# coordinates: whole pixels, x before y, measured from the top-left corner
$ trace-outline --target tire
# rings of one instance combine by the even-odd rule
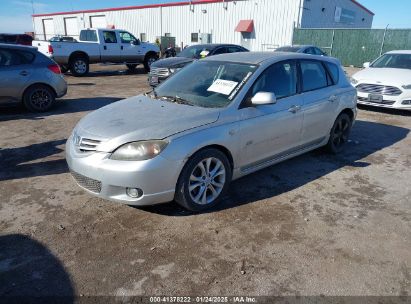
[[[126,64],[127,67],[130,72],[134,72],[136,70],[137,64]]]
[[[352,124],[350,117],[346,114],[342,112],[337,118],[331,130],[329,140],[326,146],[327,150],[331,153],[336,154],[340,153],[343,149],[345,144],[348,142],[348,138],[351,130]]]
[[[146,56],[144,60],[144,66],[145,70],[147,73],[151,71],[150,70],[151,64],[158,60],[158,59],[157,55],[153,54],[150,54]]]
[[[87,75],[89,71],[89,62],[87,58],[83,56],[77,56],[70,60],[70,69],[72,74],[76,77],[81,77]]]
[[[60,65],[60,69],[62,73],[67,73],[70,69],[68,65]]]
[[[56,96],[54,91],[48,86],[39,84],[40,85],[34,85],[28,88],[24,94],[23,99],[23,103],[26,109],[32,112],[45,112],[49,110],[54,105]]]
[[[197,212],[211,208],[218,204],[224,196],[231,181],[232,175],[232,171],[231,166],[225,154],[217,149],[208,148],[200,151],[192,156],[185,165],[180,175],[176,188],[175,201],[183,207],[191,211]],[[213,174],[213,170],[216,170],[214,178],[208,174],[206,175],[207,172]],[[207,167],[212,169],[208,171]]]

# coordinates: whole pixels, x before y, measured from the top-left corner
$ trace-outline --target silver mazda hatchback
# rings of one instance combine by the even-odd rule
[[[107,106],[89,114],[78,123],[67,142],[66,155],[68,165],[76,182],[90,193],[106,199],[131,205],[150,205],[174,200],[189,210],[198,211],[214,206],[220,202],[231,181],[264,168],[325,145],[333,153],[340,152],[347,140],[356,116],[356,91],[347,80],[338,60],[328,57],[287,53],[236,53],[215,56],[196,62],[177,73],[150,93],[130,98]]]

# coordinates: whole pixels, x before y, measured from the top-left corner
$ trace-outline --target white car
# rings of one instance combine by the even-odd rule
[[[352,76],[351,82],[357,90],[358,96],[358,104],[368,105],[381,107],[407,110],[411,110],[411,50],[406,50],[402,51],[392,51],[383,55],[371,63],[364,63],[364,69]]]

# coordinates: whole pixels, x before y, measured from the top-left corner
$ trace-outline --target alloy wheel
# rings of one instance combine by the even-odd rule
[[[336,148],[339,148],[345,144],[348,140],[349,133],[350,129],[350,123],[347,119],[341,118],[337,123],[333,133],[333,143]]]
[[[203,160],[198,163],[195,167],[190,176],[189,185],[189,193],[191,198],[196,204],[203,205],[210,204],[214,202],[219,196],[223,190],[226,180],[226,170],[223,163],[219,159],[212,157]]]
[[[33,92],[30,97],[30,102],[33,107],[37,110],[41,110],[45,109],[51,105],[53,99],[52,97],[48,91],[44,89],[38,89]]]
[[[76,73],[81,74],[82,74],[86,73],[87,69],[87,65],[85,61],[81,60],[76,60],[74,64],[74,68]]]

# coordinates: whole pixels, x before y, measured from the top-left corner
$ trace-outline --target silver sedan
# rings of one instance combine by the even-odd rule
[[[92,194],[106,199],[131,205],[148,205],[175,200],[189,210],[198,211],[214,206],[220,202],[231,181],[264,168],[325,145],[333,153],[341,152],[347,140],[356,116],[356,92],[347,79],[337,60],[328,57],[286,53],[238,53],[215,56],[196,62],[177,73],[151,93],[130,98],[105,107],[89,114],[80,121],[67,141],[66,156],[69,167],[78,184]]]

